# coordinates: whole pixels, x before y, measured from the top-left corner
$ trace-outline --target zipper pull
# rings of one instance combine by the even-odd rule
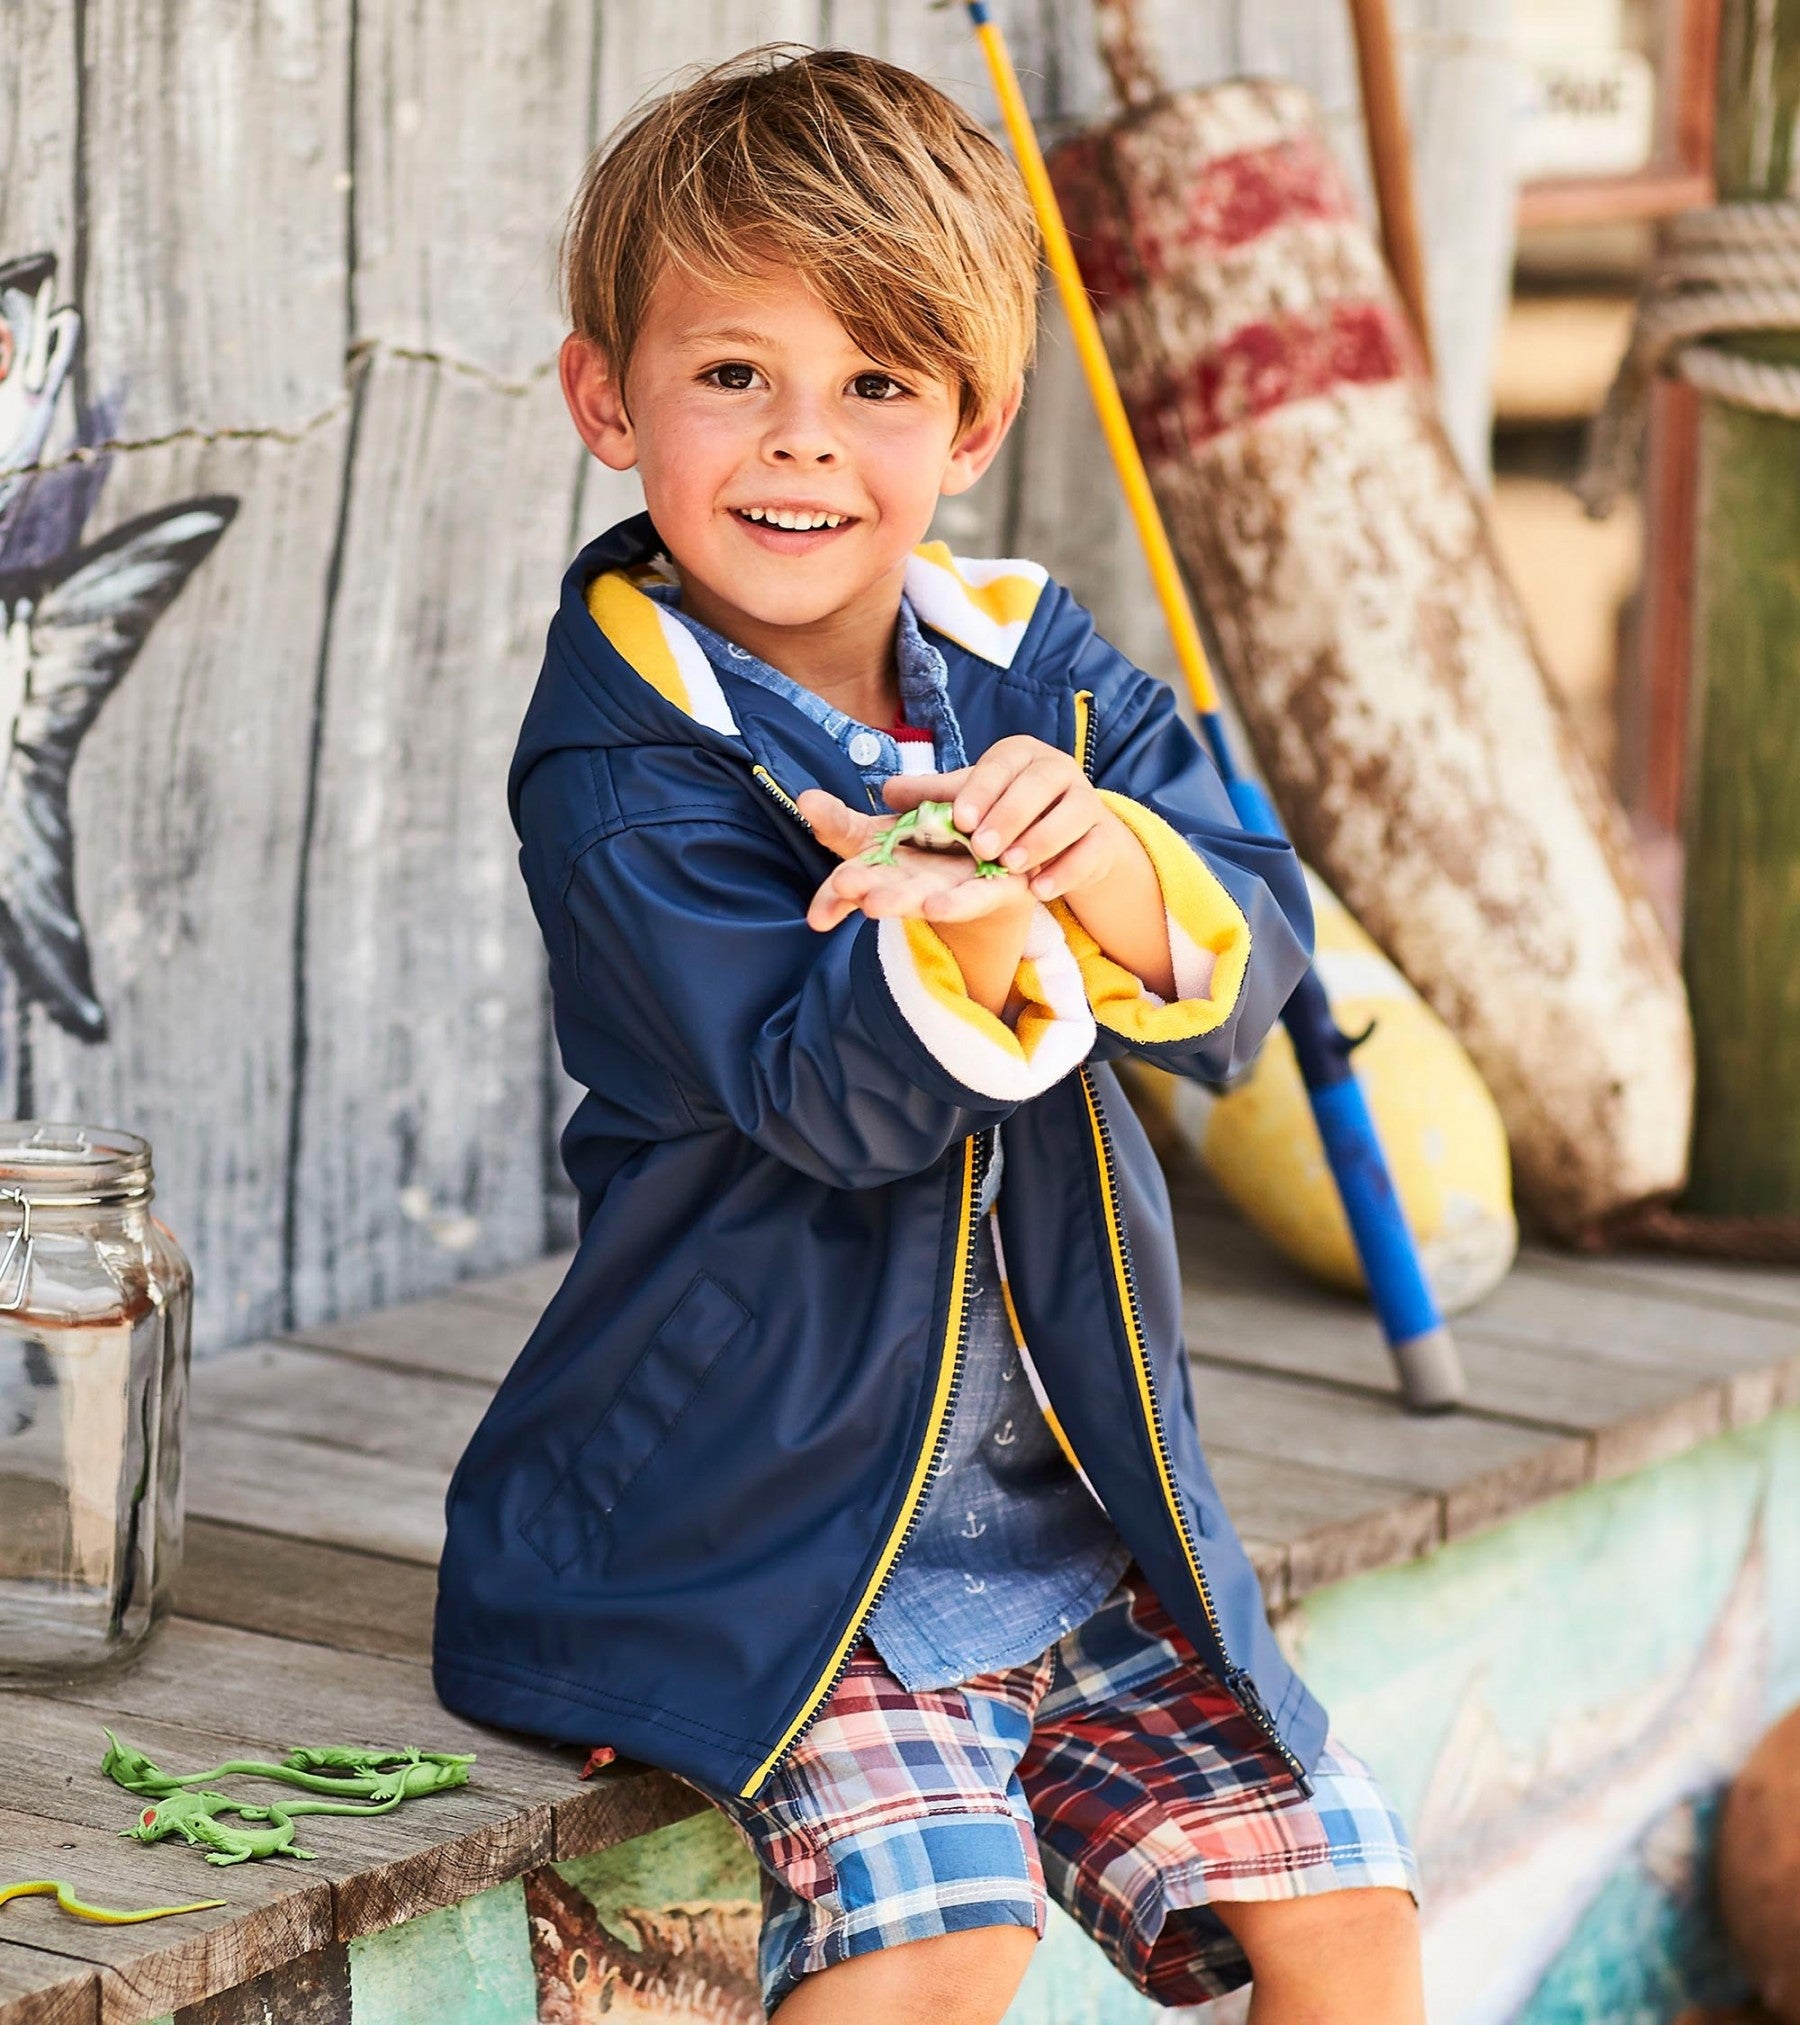
[[[1314,1789],[1300,1762],[1280,1734],[1257,1684],[1248,1669],[1235,1665],[1227,1672],[1226,1683],[1228,1689],[1271,1740],[1303,1796],[1311,1797]]]

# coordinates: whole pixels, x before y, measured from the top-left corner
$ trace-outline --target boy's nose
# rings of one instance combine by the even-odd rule
[[[794,403],[773,419],[765,439],[765,453],[772,462],[832,466],[838,461],[839,450],[834,437],[824,418],[810,404]]]

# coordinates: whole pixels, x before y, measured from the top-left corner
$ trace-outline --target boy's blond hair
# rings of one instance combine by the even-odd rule
[[[974,119],[937,88],[904,69],[853,51],[768,43],[713,67],[649,104],[615,132],[588,164],[565,225],[560,262],[564,304],[574,331],[594,344],[623,380],[640,330],[650,291],[666,264],[716,282],[765,261],[793,270],[834,313],[858,346],[886,366],[930,374],[960,389],[960,428],[997,407],[1029,363],[1034,349],[1039,234],[1024,185],[1006,155]]]

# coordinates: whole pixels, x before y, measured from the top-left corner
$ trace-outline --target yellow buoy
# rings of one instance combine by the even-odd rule
[[[1374,1031],[1352,1056],[1433,1294],[1446,1315],[1462,1311],[1486,1295],[1506,1274],[1518,1247],[1508,1146],[1498,1108],[1467,1053],[1312,869],[1306,869],[1316,922],[1316,963],[1339,1027],[1353,1037],[1374,1021]],[[1154,1089],[1134,1078],[1134,1096],[1199,1153],[1223,1192],[1277,1248],[1315,1278],[1348,1291],[1365,1290],[1363,1274],[1286,1030],[1277,1026],[1247,1080],[1223,1096],[1185,1078],[1153,1072]]]

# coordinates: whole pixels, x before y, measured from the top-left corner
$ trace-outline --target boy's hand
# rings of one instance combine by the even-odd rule
[[[976,853],[1019,872],[1022,890],[1040,901],[1067,895],[1067,906],[1103,952],[1166,1001],[1177,994],[1160,881],[1152,860],[1132,830],[1107,805],[1072,755],[1026,734],[1000,738],[971,766],[946,773],[890,776],[883,784],[887,802],[901,812],[924,799],[952,801],[952,821],[971,836]],[[995,878],[983,884],[1012,884]]]
[[[831,929],[859,907],[868,916],[914,916],[937,922],[958,923],[1024,909],[1031,897],[1022,878],[977,875],[975,857],[963,849],[932,849],[900,842],[888,864],[861,863],[859,853],[880,840],[893,818],[855,811],[831,792],[815,788],[802,791],[797,804],[819,840],[845,860],[821,883],[808,908],[807,923],[820,932]],[[962,774],[918,777],[933,780],[960,780]],[[906,806],[929,796],[914,796]]]
[[[946,773],[892,775],[882,784],[886,801],[900,814],[926,799],[952,801],[955,826],[970,835],[976,854],[1016,870],[1037,899],[1074,893],[1103,882],[1141,852],[1134,836],[1105,804],[1073,755],[1027,734],[1000,738],[972,765]]]

